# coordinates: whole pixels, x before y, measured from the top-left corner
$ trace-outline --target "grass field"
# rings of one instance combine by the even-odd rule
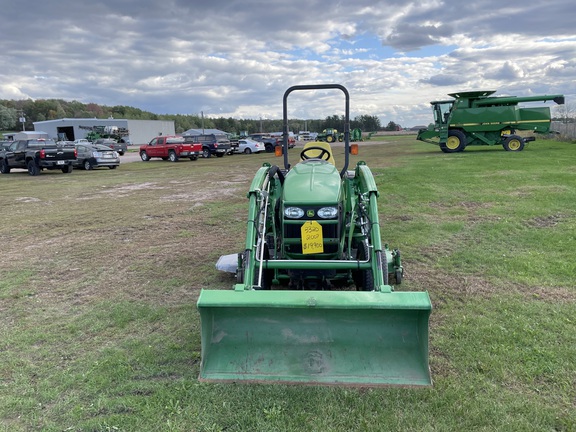
[[[234,279],[214,269],[218,256],[242,250],[247,209],[246,193],[255,170],[265,161],[282,163],[269,155],[239,155],[175,163],[157,161],[123,164],[116,170],[45,172],[35,178],[22,171],[0,176],[0,204],[2,265],[0,269],[0,431],[481,431],[576,431],[576,144],[542,140],[529,144],[524,152],[510,153],[499,148],[476,147],[457,154],[442,154],[436,146],[417,142],[411,137],[391,137],[384,142],[362,146],[360,155],[352,159],[368,161],[380,190],[380,215],[384,241],[402,250],[406,275],[402,289],[429,292],[434,307],[430,327],[430,363],[434,385],[427,389],[310,387],[270,385],[217,385],[197,382],[200,353],[199,317],[195,304],[200,288],[229,289]],[[337,160],[342,157],[342,148],[335,148]]]

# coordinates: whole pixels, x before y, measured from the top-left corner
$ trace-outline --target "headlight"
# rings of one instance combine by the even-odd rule
[[[324,208],[320,208],[317,212],[318,217],[322,218],[323,219],[332,219],[337,217],[338,211],[337,207],[322,207]]]
[[[294,219],[298,219],[303,217],[304,215],[304,210],[300,208],[296,207],[286,207],[284,211],[284,216],[287,218]]]

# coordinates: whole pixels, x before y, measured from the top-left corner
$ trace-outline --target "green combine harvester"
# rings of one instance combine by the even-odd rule
[[[550,131],[551,116],[549,107],[519,107],[518,103],[553,101],[558,104],[564,104],[564,95],[549,95],[522,97],[511,96],[501,97],[490,96],[496,91],[472,91],[448,94],[455,99],[435,101],[431,101],[434,117],[434,123],[419,131],[416,139],[438,145],[443,152],[448,153],[461,152],[469,145],[502,145],[506,151],[522,151],[526,142],[536,140],[533,136],[526,137],[516,134],[516,130],[530,131],[538,133],[546,133]]]
[[[354,154],[357,146],[350,148],[349,95],[345,87],[336,84],[293,86],[284,93],[283,169],[266,163],[256,172],[248,193],[249,202],[245,248],[243,252],[222,257],[217,267],[235,272],[237,281],[232,290],[202,290],[197,305],[201,316],[202,342],[200,380],[220,382],[265,382],[333,385],[370,385],[430,386],[431,382],[428,360],[428,326],[432,306],[427,292],[400,292],[393,288],[402,282],[403,269],[399,250],[392,250],[382,241],[377,199],[379,195],[373,175],[365,162],[358,162],[353,170],[348,170],[350,149]],[[288,160],[288,133],[287,98],[294,90],[340,89],[345,94],[345,134],[343,167],[337,169],[330,143],[308,142],[300,153],[301,161],[292,167]]]

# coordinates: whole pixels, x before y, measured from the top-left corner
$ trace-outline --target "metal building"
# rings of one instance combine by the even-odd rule
[[[174,121],[152,120],[103,119],[89,118],[66,118],[62,119],[34,122],[34,129],[48,133],[49,137],[58,140],[64,140],[73,141],[79,139],[85,138],[88,133],[96,128],[101,128],[127,131],[126,139],[129,144],[138,145],[147,143],[153,138],[160,135],[175,135],[175,129]]]

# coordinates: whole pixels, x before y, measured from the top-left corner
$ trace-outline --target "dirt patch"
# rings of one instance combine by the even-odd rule
[[[559,223],[566,217],[560,214],[556,214],[543,217],[536,217],[530,220],[526,221],[527,225],[533,228],[547,228],[556,226]]]

